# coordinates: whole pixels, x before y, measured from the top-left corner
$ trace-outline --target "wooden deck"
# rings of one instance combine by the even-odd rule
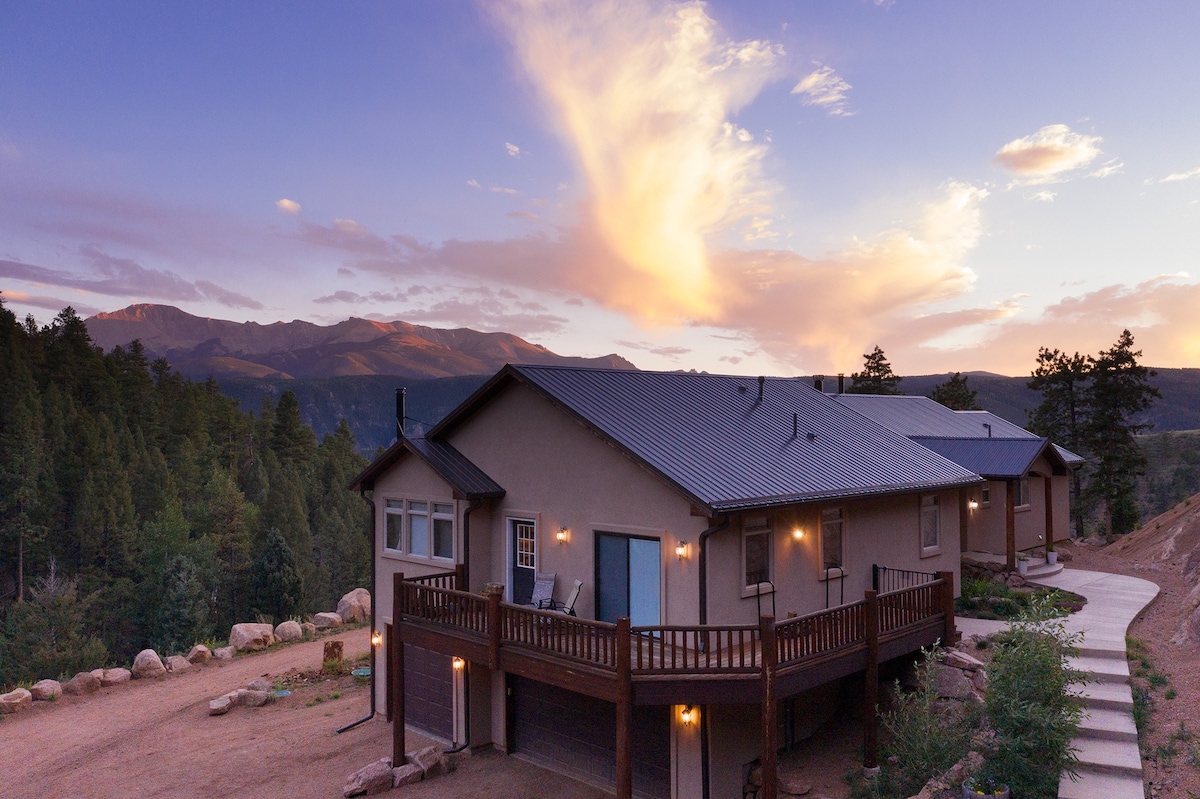
[[[871,714],[874,710],[879,663],[955,637],[952,572],[941,572],[936,580],[886,593],[866,592],[862,600],[779,622],[765,615],[755,624],[687,626],[631,626],[628,617],[611,624],[503,602],[498,589],[484,595],[458,590],[454,573],[414,581],[394,576],[393,636],[389,639],[389,687],[404,684],[402,642],[411,643],[468,661],[616,703],[618,710],[618,796],[628,796],[620,755],[630,744],[622,739],[622,718],[631,723],[633,705],[762,704],[764,784],[774,784],[775,718],[777,701],[851,674],[864,672]],[[388,690],[394,718],[403,719],[403,691]],[[867,724],[866,765],[874,765],[874,723]],[[403,721],[396,726],[398,753],[403,754]]]

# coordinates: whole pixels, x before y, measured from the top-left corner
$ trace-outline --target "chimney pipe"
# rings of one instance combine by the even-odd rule
[[[404,422],[406,414],[406,388],[402,387],[395,390],[395,404],[396,432],[398,441],[404,437]]]
[[[762,403],[763,397],[765,380],[765,376],[758,376],[758,402]]]
[[[837,392],[839,395],[845,393],[845,377],[844,373],[838,373],[838,388]]]
[[[824,375],[815,375],[813,379],[814,380],[813,385],[814,389],[818,391],[823,393]]]
[[[983,423],[983,427],[987,428],[987,437],[990,438],[992,437],[992,425],[989,423]]]

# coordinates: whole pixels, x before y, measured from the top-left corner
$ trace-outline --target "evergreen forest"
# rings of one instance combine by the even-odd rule
[[[161,358],[150,362],[138,342],[104,353],[92,343],[82,319],[69,307],[41,328],[30,316],[21,324],[0,298],[0,686],[130,661],[137,651],[150,646],[165,654],[184,652],[196,641],[223,640],[234,623],[268,617],[274,621],[334,607],[341,594],[370,580],[369,508],[346,486],[366,465],[344,420],[320,441],[301,419],[299,404],[290,391],[263,401],[257,416],[244,412],[211,381],[185,380]]]

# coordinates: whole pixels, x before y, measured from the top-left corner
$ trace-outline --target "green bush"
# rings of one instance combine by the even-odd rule
[[[1068,691],[1069,684],[1081,682],[1084,675],[1067,667],[1067,658],[1079,640],[1078,635],[1068,635],[1062,622],[1055,619],[1051,599],[1033,599],[1029,608],[999,640],[990,666],[988,692],[985,704],[987,719],[996,738],[978,777],[1003,782],[1010,786],[1013,795],[1026,799],[1057,797],[1060,775],[1064,771],[1070,772],[1077,758],[1069,745],[1075,734],[1081,714],[1080,701]]]

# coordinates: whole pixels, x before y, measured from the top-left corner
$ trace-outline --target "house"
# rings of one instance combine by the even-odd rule
[[[954,411],[926,397],[838,394],[837,401],[981,476],[987,481],[964,495],[960,515],[960,546],[963,552],[1005,556],[1007,567],[1013,570],[1018,553],[1042,546],[1052,549],[1054,542],[1069,539],[1071,474],[1085,463],[1081,457],[986,411]]]
[[[386,642],[386,667],[373,696],[393,721],[396,755],[403,755],[405,723],[457,746],[494,747],[610,789],[620,797],[738,797],[752,765],[761,763],[764,797],[774,797],[777,748],[811,734],[830,713],[847,679],[863,702],[865,765],[874,765],[874,696],[880,664],[954,635],[953,597],[958,575],[963,507],[984,483],[976,473],[795,379],[508,365],[421,438],[400,438],[352,484],[373,504],[378,626]],[[556,574],[553,599],[562,604],[579,580],[573,615],[527,606],[537,575]]]

